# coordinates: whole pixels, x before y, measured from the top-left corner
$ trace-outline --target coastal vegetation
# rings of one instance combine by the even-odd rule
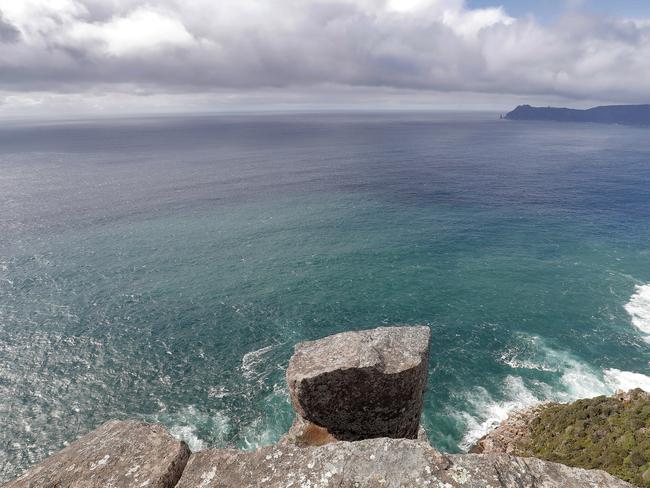
[[[590,399],[584,399],[568,404],[553,404],[539,410],[530,423],[530,435],[514,451],[517,455],[528,456],[561,463],[571,466],[592,469],[602,469],[613,475],[642,487],[650,487],[650,395],[638,389],[625,394],[616,395],[612,397],[601,396]]]

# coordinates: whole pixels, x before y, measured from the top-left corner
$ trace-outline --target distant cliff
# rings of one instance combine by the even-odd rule
[[[549,107],[535,107],[528,105],[521,105],[507,114],[505,118],[511,120],[532,120],[547,121],[570,122],[586,122],[644,126],[650,126],[650,105],[623,105],[601,106],[585,110]]]

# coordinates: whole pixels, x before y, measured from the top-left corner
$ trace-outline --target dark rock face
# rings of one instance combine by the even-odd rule
[[[29,470],[22,476],[4,485],[3,488],[115,488],[128,487],[171,488],[175,486],[190,456],[190,451],[186,443],[175,440],[162,426],[131,421],[109,421],[93,431]]]
[[[578,469],[534,459],[517,458],[503,454],[479,455],[443,455],[425,443],[415,440],[382,438],[351,442],[338,442],[316,447],[300,447],[284,444],[266,447],[254,452],[244,452],[236,450],[210,450],[193,454],[179,483],[178,488],[236,488],[261,487],[268,488],[293,487],[326,488],[331,487],[396,488],[400,487],[409,488],[427,487],[432,488],[531,488],[632,488],[629,484],[600,471]]]
[[[355,440],[379,437],[404,438],[417,438],[423,401],[423,394],[427,380],[430,333],[429,327],[382,327],[370,330],[338,334],[314,341],[297,344],[287,370],[287,380],[292,403],[295,410],[304,419],[325,429],[338,440]]]

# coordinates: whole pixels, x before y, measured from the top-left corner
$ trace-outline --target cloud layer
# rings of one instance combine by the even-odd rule
[[[158,0],[0,0],[0,91],[11,92],[82,93],[99,89],[133,94],[206,93],[221,90],[307,90],[311,87],[336,86],[442,92],[465,92],[593,99],[620,102],[650,102],[650,23],[641,19],[612,19],[571,12],[552,25],[542,25],[532,18],[512,18],[502,8],[468,9],[462,0]]]

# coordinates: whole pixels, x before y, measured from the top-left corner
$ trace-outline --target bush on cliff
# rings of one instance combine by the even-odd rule
[[[650,487],[650,395],[640,390],[634,390],[626,394],[609,397],[602,396],[590,399],[580,400],[570,404],[552,405],[545,408],[533,419],[530,426],[531,432],[530,440],[516,450],[518,455],[535,457],[568,465],[590,469],[602,469],[613,475],[642,487]]]

